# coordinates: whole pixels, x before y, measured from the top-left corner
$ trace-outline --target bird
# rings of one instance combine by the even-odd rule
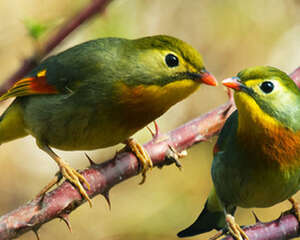
[[[237,108],[225,122],[214,148],[214,156],[211,171],[213,186],[202,211],[194,223],[184,230],[178,233],[178,237],[187,237],[207,232],[216,229],[224,233],[226,228],[236,240],[249,239],[241,227],[235,222],[234,214],[237,207],[248,208],[263,208],[270,207],[287,199],[292,203],[295,214],[300,221],[299,206],[293,196],[300,188],[300,91],[294,82],[287,74],[276,68],[268,66],[257,66],[248,68],[238,73],[236,77],[229,78],[222,81],[223,85],[234,90],[234,100]]]
[[[202,57],[197,50],[187,43],[177,38],[165,35],[156,35],[136,39],[112,38],[101,38],[85,42],[70,48],[56,55],[51,56],[44,60],[34,69],[23,78],[19,80],[5,93],[0,97],[0,101],[15,97],[13,101],[0,117],[0,144],[30,135],[35,138],[37,146],[46,153],[58,164],[60,174],[73,184],[92,207],[92,203],[84,187],[91,188],[85,178],[54,152],[53,148],[67,151],[82,150],[90,150],[108,147],[121,143],[127,144],[140,160],[143,176],[148,169],[152,167],[152,163],[148,154],[139,143],[135,142],[130,136],[150,123],[167,111],[171,106],[184,99],[197,90],[201,83],[215,86],[217,82],[213,75],[208,72],[204,66]],[[47,191],[55,183],[51,183],[43,193]]]

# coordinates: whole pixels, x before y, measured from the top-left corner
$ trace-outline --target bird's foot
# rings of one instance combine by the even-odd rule
[[[60,165],[60,169],[61,169],[49,183],[38,193],[36,197],[40,197],[40,196],[44,197],[45,193],[49,191],[53,186],[59,183],[63,176],[72,183],[76,186],[80,193],[89,203],[90,207],[92,207],[92,203],[91,200],[82,185],[81,182],[85,184],[88,190],[90,190],[90,186],[86,179],[78,172],[67,164],[63,162]]]
[[[300,204],[295,200],[296,199],[292,197],[288,199],[292,205],[292,212],[294,213],[300,223]]]
[[[60,169],[61,175],[63,176],[72,183],[74,184],[79,191],[82,196],[89,202],[90,207],[92,207],[92,202],[83,186],[81,182],[85,184],[87,189],[90,190],[90,185],[84,177],[78,172],[74,169],[72,168],[59,157],[48,145],[42,142],[38,141],[37,140],[37,145],[51,157],[58,165]],[[44,193],[50,189],[54,184],[58,183],[60,179],[59,178],[55,178],[45,187],[44,187],[40,194],[40,195],[44,196]]]
[[[234,217],[232,215],[228,214],[226,214],[226,221],[228,228],[229,232],[233,237],[236,240],[241,240],[246,239],[244,240],[249,240],[248,236],[246,234],[242,228],[236,223]]]
[[[130,149],[136,156],[139,160],[141,164],[142,168],[142,179],[140,183],[138,184],[142,184],[145,182],[146,178],[146,172],[154,167],[151,159],[148,153],[141,144],[138,143],[133,140],[134,139],[129,138],[126,142],[126,144]]]
[[[85,178],[81,174],[64,162],[60,162],[59,166],[60,168],[60,170],[63,176],[72,183],[74,184],[79,191],[82,196],[87,200],[90,206],[91,208],[92,206],[92,202],[82,184],[81,183],[81,182],[85,184],[87,189],[90,190],[90,185]]]

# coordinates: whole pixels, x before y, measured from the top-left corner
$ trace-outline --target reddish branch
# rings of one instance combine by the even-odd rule
[[[31,230],[35,232],[45,223],[55,218],[62,218],[70,228],[68,219],[68,215],[79,206],[85,202],[75,188],[68,182],[66,181],[54,190],[46,194],[43,199],[39,198],[33,200],[8,213],[0,218],[0,240],[16,238],[26,232]],[[144,145],[150,156],[155,166],[159,167],[170,164],[176,160],[176,151],[180,152],[195,144],[206,140],[218,134],[224,123],[227,118],[235,108],[231,100],[228,103],[172,131],[166,134],[157,134],[153,140]],[[91,197],[101,194],[106,198],[109,204],[109,190],[117,184],[139,174],[141,170],[137,158],[131,153],[123,152],[118,154],[115,158],[100,164],[96,164],[91,161],[91,166],[82,172],[84,176],[88,181],[91,187],[88,193]],[[291,214],[287,214],[274,221],[267,223],[262,223],[258,221],[255,225],[246,227],[245,230],[251,240],[270,239],[287,239],[299,236],[299,224],[296,218]],[[70,33],[82,23],[97,13],[103,12],[108,4],[111,0],[93,0],[89,6],[64,25],[58,33],[51,38],[46,43],[42,48],[40,58],[44,57]],[[37,65],[36,57],[34,56],[24,61],[23,65],[0,89],[0,93],[6,90],[12,83],[21,78]],[[300,88],[300,67],[290,75]],[[228,236],[223,239],[232,239]]]
[[[296,217],[292,214],[281,215],[277,220],[265,223],[260,222],[256,217],[256,224],[251,226],[245,227],[243,228],[250,240],[279,240],[295,238],[300,236],[299,233],[299,223]],[[224,238],[220,239],[223,240],[235,240],[229,235]]]
[[[0,239],[8,239],[17,237],[23,233],[32,230],[36,232],[39,227],[45,223],[55,218],[62,218],[68,223],[67,217],[69,213],[85,202],[76,189],[69,182],[65,181],[62,185],[45,195],[43,199],[37,198],[0,218]],[[182,151],[196,143],[206,140],[217,134],[223,125],[226,119],[235,108],[230,100],[228,103],[166,134],[157,134],[154,139],[144,145],[150,156],[154,165],[159,167],[174,162],[174,157],[176,160],[176,151]],[[82,172],[83,175],[87,180],[92,188],[87,192],[91,197],[100,194],[104,195],[109,203],[109,190],[115,185],[129,178],[137,175],[141,171],[137,158],[131,153],[124,152],[117,154],[115,158],[100,164],[96,164],[91,161],[91,166]]]
[[[75,188],[69,182],[65,181],[64,183],[54,190],[46,194],[43,199],[37,198],[0,218],[0,239],[8,239],[15,238],[26,232],[31,230],[35,232],[45,223],[55,218],[62,218],[69,227],[68,214],[85,202]],[[155,166],[159,167],[172,163],[176,157],[176,151],[180,152],[199,142],[205,141],[213,136],[217,135],[227,118],[236,109],[231,99],[227,104],[223,105],[208,113],[166,134],[157,133],[152,140],[144,145],[150,156]],[[91,166],[82,172],[90,184],[91,188],[87,193],[92,197],[101,193],[106,198],[109,204],[109,190],[115,185],[131,177],[138,175],[141,170],[137,158],[131,153],[123,152],[118,154],[115,158],[100,164],[96,164],[91,161]],[[262,223],[258,221],[255,225],[244,228],[251,240],[268,239],[287,239],[298,236],[299,225],[297,220],[291,213],[269,223]],[[300,74],[300,67],[290,75],[299,86]],[[228,235],[225,239],[231,239]]]
[[[84,22],[92,17],[98,13],[103,13],[107,6],[112,0],[91,0],[91,3],[87,7],[83,9],[61,27],[57,33],[48,39],[45,44],[41,46],[41,49],[39,49],[38,56],[36,54],[23,61],[23,65],[0,87],[0,95],[4,92],[15,82],[23,77],[31,71],[35,67],[36,67],[39,62],[39,60],[45,57],[74,30],[78,27]]]

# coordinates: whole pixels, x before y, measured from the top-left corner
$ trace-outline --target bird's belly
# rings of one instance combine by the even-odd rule
[[[240,188],[240,193],[232,193],[236,196],[234,197],[237,201],[237,205],[244,208],[259,207],[263,208],[272,206],[289,198],[298,191],[299,187],[299,181],[294,181],[293,178],[289,179],[279,174],[275,177],[276,176],[272,174],[270,174],[274,176],[265,176],[257,177],[257,179],[249,179],[245,178],[243,182],[241,183]],[[293,177],[296,179],[299,177]]]
[[[60,108],[44,103],[44,105],[34,102],[35,104],[27,104],[27,106],[24,118],[28,133],[34,136],[39,141],[41,141],[55,148],[63,150],[91,150],[115,145],[124,141],[138,130],[126,126],[121,116],[116,116],[114,112],[108,110],[104,107],[98,108],[93,106],[83,105],[74,106],[74,104],[66,102],[64,108]],[[34,99],[30,99],[32,103]]]
[[[90,122],[88,118],[83,121],[77,121],[74,119],[66,125],[55,124],[55,128],[59,129],[61,130],[53,131],[49,132],[46,137],[48,142],[50,146],[63,150],[90,150],[112,146],[123,142],[133,134],[134,134],[135,130],[126,128],[119,122],[113,121],[108,122],[104,119],[97,119],[97,121]]]
[[[212,174],[216,190],[219,197],[226,205],[238,206],[246,208],[257,207],[269,207],[287,199],[297,192],[299,188],[299,171],[294,171],[282,170],[278,167],[258,167],[244,166],[224,165]]]
[[[132,135],[129,131],[124,131],[117,128],[113,128],[113,126],[108,126],[102,125],[102,127],[96,128],[98,127],[86,129],[72,128],[65,128],[65,133],[59,134],[47,134],[47,140],[49,145],[55,148],[63,150],[90,150],[112,146],[123,142]]]

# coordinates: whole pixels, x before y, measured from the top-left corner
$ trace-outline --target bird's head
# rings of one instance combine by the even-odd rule
[[[155,104],[155,101],[161,102],[160,106],[164,106],[167,108],[185,98],[197,89],[201,83],[216,86],[217,82],[213,76],[205,69],[201,55],[192,47],[188,44],[176,38],[163,35],[158,35],[132,40],[123,48],[123,57],[125,65],[129,63],[135,65],[128,68],[128,74],[121,74],[128,77],[121,82],[123,86],[123,97],[125,102],[128,97],[130,101],[137,101],[141,103],[151,103]]]
[[[272,117],[271,118],[279,122],[286,127],[291,128],[299,128],[299,119],[297,119],[300,115],[299,102],[300,104],[300,92],[297,86],[291,78],[287,74],[276,68],[265,66],[259,66],[246,69],[238,73],[237,77],[234,77],[223,80],[222,84],[227,87],[232,88],[235,92],[234,96],[236,105],[241,116],[248,119],[248,123],[250,123],[250,119],[266,121],[266,118]]]
[[[169,83],[184,80],[190,80],[197,83],[203,83],[215,86],[217,83],[214,77],[206,71],[201,55],[191,46],[183,41],[173,37],[162,35],[154,36],[137,39],[132,41],[132,45],[136,48],[137,59],[146,76],[147,72],[150,77],[143,80],[145,84],[155,84],[163,86]]]

